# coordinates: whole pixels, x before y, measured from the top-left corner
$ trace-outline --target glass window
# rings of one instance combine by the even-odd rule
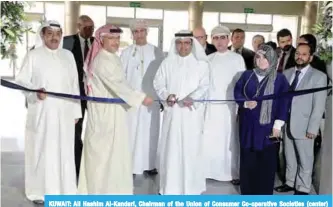
[[[117,53],[119,55],[120,55],[123,49],[127,48],[129,45],[133,44],[133,40],[131,31],[129,27],[119,27],[123,30],[123,34],[122,32],[121,36],[119,49]]]
[[[64,26],[65,20],[65,12],[64,3],[50,3],[46,2],[45,5],[45,16],[46,20],[55,20],[59,22],[63,29],[64,27],[65,29],[65,24]]]
[[[24,9],[25,12],[28,13],[44,13],[44,6],[43,4],[45,3],[41,2],[26,2]]]
[[[147,19],[163,19],[163,10],[161,9],[154,9],[140,8],[136,8],[136,18]]]
[[[246,21],[246,14],[244,13],[220,13],[220,22],[223,23],[245,23]]]
[[[188,15],[188,11],[166,11],[165,9],[164,13],[164,17],[163,28],[164,28],[163,35],[163,51],[168,52],[170,47],[171,41],[174,37],[175,36],[173,35],[181,30],[187,30],[188,28],[189,19]]]
[[[130,18],[134,18],[134,8],[126,7],[107,7],[107,16],[110,17],[115,17]]]
[[[285,28],[289,29],[292,34],[293,40],[293,45],[295,45],[297,40],[297,35],[298,21],[298,17],[296,16],[287,16],[277,15],[273,15],[273,24],[272,41],[273,41],[277,43],[276,35],[278,31]]]
[[[148,30],[147,40],[149,43],[157,47],[159,46],[159,28],[157,27],[150,27],[148,28],[149,32]]]
[[[203,15],[203,26],[205,29],[208,36],[207,40],[210,44],[211,42],[211,32],[213,28],[219,25],[218,14],[217,12],[204,12]]]
[[[253,14],[249,13],[251,14],[247,14],[247,23],[252,24],[272,24],[272,15],[264,14]]]
[[[102,26],[104,26],[106,23],[106,7],[104,6],[86,5],[81,5],[80,8],[80,15],[87,15],[94,21],[95,29],[95,30]]]

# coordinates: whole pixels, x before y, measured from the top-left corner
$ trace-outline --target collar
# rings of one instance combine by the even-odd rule
[[[300,71],[302,76],[309,70],[310,66],[310,64],[308,64],[308,65],[300,70],[298,71]],[[295,71],[294,71],[295,73],[297,69],[298,70],[296,66],[295,67]]]
[[[86,39],[81,36],[79,32],[78,35],[78,36],[80,40],[80,42],[85,42]],[[90,38],[87,38],[87,39],[90,44]]]
[[[231,51],[235,52],[236,50],[232,45],[231,47]],[[240,47],[240,48],[238,49],[241,53],[243,49],[243,47]]]
[[[43,45],[44,49],[49,52],[53,54],[56,54],[59,48],[58,49],[52,50],[45,45]]]

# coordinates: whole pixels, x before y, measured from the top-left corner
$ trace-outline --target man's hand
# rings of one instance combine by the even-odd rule
[[[37,96],[39,100],[45,100],[47,95],[46,93],[39,92],[38,94],[37,92]],[[40,88],[42,89],[38,89],[44,91],[46,90],[44,88]]]
[[[193,104],[193,99],[189,97],[186,98],[182,101],[185,107],[191,107]]]
[[[153,99],[148,96],[146,96],[142,103],[143,105],[148,106],[153,105],[151,104],[155,101]]]
[[[77,124],[79,120],[80,119],[75,119],[75,124]]]
[[[177,99],[175,94],[172,94],[168,96],[167,101],[167,105],[171,107],[177,102]]]
[[[317,136],[314,134],[310,133],[306,133],[306,137],[310,139],[313,139]]]
[[[253,109],[257,106],[257,102],[255,101],[246,101],[245,104],[246,107],[252,110]]]

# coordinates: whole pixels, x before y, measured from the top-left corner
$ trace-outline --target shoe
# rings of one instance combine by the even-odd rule
[[[295,195],[309,195],[309,193],[307,193],[295,190],[294,196]]]
[[[33,203],[37,205],[43,205],[44,203],[44,201],[42,200],[34,200]]]
[[[234,179],[230,182],[234,185],[240,185],[240,180],[238,179]]]
[[[280,192],[288,192],[296,190],[295,189],[285,184],[282,185],[275,188],[274,189],[275,191]]]
[[[145,173],[151,176],[157,175],[158,173],[156,169],[152,169],[154,170],[149,170],[145,171]]]

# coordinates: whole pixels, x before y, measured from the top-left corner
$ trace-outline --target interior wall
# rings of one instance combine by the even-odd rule
[[[253,8],[255,13],[262,14],[271,14],[294,15],[303,15],[304,9],[305,1],[250,1],[204,1],[204,11],[221,12],[228,12],[243,13],[245,8]],[[189,2],[183,1],[172,1],[172,3],[165,1],[145,1],[141,3],[141,8],[153,8],[169,10],[187,10],[188,8]],[[130,1],[81,1],[80,4],[99,5],[115,6],[124,7],[130,7]]]

